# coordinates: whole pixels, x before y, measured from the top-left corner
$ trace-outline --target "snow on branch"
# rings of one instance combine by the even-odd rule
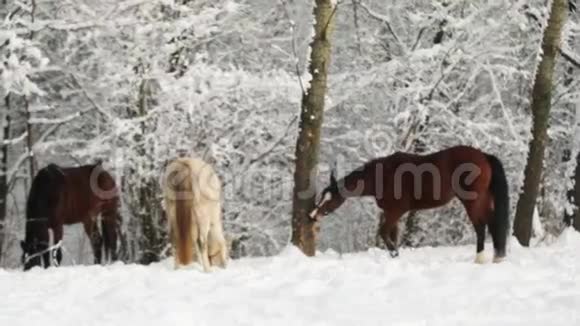
[[[27,135],[27,132],[24,132],[19,136],[15,138],[4,140],[0,143],[3,146],[10,146],[15,145],[21,142],[26,139]]]
[[[79,112],[60,118],[55,119],[43,118],[33,118],[29,119],[29,123],[32,124],[42,125],[51,124],[61,124],[72,121],[74,119],[79,117],[83,113]]]
[[[357,4],[360,5],[368,15],[376,20],[383,22],[386,25],[389,32],[397,42],[404,51],[405,52],[409,51],[408,50],[406,46],[401,40],[395,31],[392,26],[389,18],[376,12],[368,7],[364,2],[361,1]]]

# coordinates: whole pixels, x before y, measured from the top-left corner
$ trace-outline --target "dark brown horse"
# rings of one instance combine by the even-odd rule
[[[62,252],[60,246],[63,235],[63,225],[83,223],[85,231],[90,239],[96,263],[100,264],[102,259],[102,249],[104,245],[105,259],[117,260],[116,250],[117,234],[120,218],[118,211],[119,200],[117,188],[113,177],[103,169],[100,163],[75,167],[60,167],[54,164],[50,164],[39,171],[33,180],[26,205],[26,223],[25,240],[20,243],[23,251],[22,260],[25,270],[38,266],[49,267],[53,258],[58,266],[62,259]],[[54,245],[50,248],[49,239],[49,229],[52,229]],[[99,231],[97,219],[101,215],[102,236]]]
[[[315,220],[336,210],[348,197],[363,196],[373,196],[383,212],[379,228],[379,232],[393,258],[398,255],[398,221],[405,212],[427,209],[443,206],[456,197],[461,201],[475,229],[477,240],[476,262],[484,263],[483,255],[486,227],[489,227],[495,251],[494,262],[502,261],[506,254],[506,246],[509,224],[509,199],[507,179],[501,162],[494,156],[468,146],[457,146],[427,155],[420,155],[398,152],[392,155],[370,161],[341,179],[337,181],[332,172],[329,186],[325,188],[315,209],[311,212],[310,217]]]

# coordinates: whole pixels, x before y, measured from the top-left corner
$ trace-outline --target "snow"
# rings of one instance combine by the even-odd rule
[[[270,325],[418,325],[577,325],[580,320],[580,240],[580,234],[568,229],[555,242],[528,249],[520,247],[512,240],[508,259],[500,264],[474,265],[474,246],[403,249],[399,258],[391,260],[386,252],[375,249],[360,253],[341,255],[331,251],[321,253],[315,258],[304,257],[297,249],[288,246],[279,256],[233,260],[226,270],[215,270],[209,274],[203,274],[198,267],[174,271],[170,260],[148,266],[115,264],[107,266],[75,266],[25,272],[0,269],[0,325],[45,325],[46,320],[55,325]],[[486,255],[491,258],[490,243]]]
[[[532,232],[536,238],[543,238],[545,235],[545,231],[543,225],[542,225],[540,216],[538,211],[538,207],[536,206],[535,205],[532,220]]]

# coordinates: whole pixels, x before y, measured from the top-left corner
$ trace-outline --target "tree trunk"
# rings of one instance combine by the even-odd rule
[[[8,143],[3,143],[0,147],[0,263],[3,256],[3,246],[5,239],[5,224],[7,212],[8,188],[8,178],[7,174],[8,170]],[[10,115],[10,95],[6,95],[4,99],[6,109],[3,116],[0,116],[0,126],[3,126],[2,137],[0,140],[4,142],[10,139],[10,126],[11,122]]]
[[[139,221],[142,232],[140,243],[142,252],[139,261],[144,264],[148,264],[159,260],[159,254],[163,246],[162,240],[158,229],[159,205],[159,201],[156,195],[160,191],[155,179],[145,178],[140,180],[137,186],[133,189],[136,201],[138,206],[133,208],[137,210],[135,214]],[[139,88],[139,97],[137,105],[138,112],[136,114],[137,118],[146,116],[149,109],[149,103],[152,95],[151,90],[150,80],[143,79]],[[150,155],[144,141],[144,137],[149,131],[144,122],[141,122],[141,133],[136,135],[135,140],[137,144],[137,152],[145,166],[141,169],[147,171],[152,170]]]
[[[564,221],[567,226],[573,226],[576,230],[580,231],[580,154],[579,152],[575,159],[577,161],[575,162],[576,166],[572,178],[574,184],[573,188],[569,189],[567,193],[567,199],[574,207],[572,212],[565,211]]]
[[[550,114],[551,100],[552,77],[555,63],[559,48],[561,33],[567,14],[567,0],[553,0],[550,16],[543,36],[542,47],[543,55],[536,74],[532,94],[531,112],[533,116],[532,139],[529,145],[528,159],[524,173],[524,182],[523,191],[518,201],[514,223],[514,234],[523,246],[528,246],[531,235],[532,219],[542,172],[544,155],[547,139],[547,132]]]
[[[33,133],[33,129],[31,121],[32,116],[30,108],[29,98],[25,94],[24,99],[24,107],[26,115],[27,145],[29,167],[30,183],[32,186],[32,182],[36,173],[36,161],[32,147],[34,143]],[[31,0],[30,22],[34,26],[37,6],[36,0]],[[34,30],[31,29],[29,35],[30,40],[33,40],[35,35]]]
[[[575,211],[573,225],[576,230],[580,232],[580,152],[576,158],[576,166],[574,174],[574,190],[573,197],[572,201],[575,206]]]
[[[564,222],[566,226],[571,226],[573,225],[576,230],[580,231],[580,150],[575,157],[575,169],[571,179],[573,183],[573,187],[567,190],[567,202],[573,205],[573,210],[570,212],[565,209]],[[567,163],[568,162],[573,159],[572,154],[576,148],[578,151],[578,146],[576,138],[580,135],[580,106],[576,110],[574,130],[572,135],[572,139],[570,143],[570,149],[566,150],[565,154]],[[566,76],[563,83],[565,87],[570,87],[570,86],[574,80],[575,69],[578,65],[564,56],[568,60],[569,66],[566,71]],[[576,5],[574,0],[569,0],[569,12],[571,16],[576,13]],[[574,35],[573,34],[569,36],[568,42],[571,44],[575,41]],[[570,105],[570,111],[575,109],[574,105]]]
[[[32,115],[31,114],[29,105],[29,101],[25,96],[24,101],[26,116],[26,128],[27,134],[26,143],[28,155],[29,171],[30,180],[31,184],[33,179],[36,174],[36,161],[34,156],[33,145],[34,145],[33,130],[31,122]]]
[[[316,0],[313,13],[315,20],[314,37],[310,45],[312,50],[311,54],[309,71],[312,77],[310,84],[303,95],[298,138],[295,153],[296,163],[294,177],[293,209],[292,218],[292,243],[298,247],[308,256],[314,256],[316,247],[316,234],[318,230],[318,225],[310,221],[308,217],[309,212],[314,208],[315,203],[316,189],[313,177],[318,161],[321,129],[323,116],[325,96],[327,85],[327,76],[331,50],[330,38],[332,31],[335,9],[331,0]]]

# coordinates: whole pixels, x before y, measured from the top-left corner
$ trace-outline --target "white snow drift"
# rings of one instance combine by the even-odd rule
[[[322,253],[315,258],[304,257],[291,246],[278,256],[265,258],[249,258],[233,261],[227,269],[205,274],[198,267],[174,271],[170,260],[148,266],[128,265],[62,267],[47,270],[35,269],[26,273],[15,270],[0,270],[0,326],[34,325],[197,325],[497,325],[580,325],[580,235],[569,229],[554,243],[529,249],[520,248],[512,241],[508,260],[500,264],[477,265],[473,263],[474,246],[431,248],[402,250],[399,259],[391,259],[386,252],[375,249],[363,253],[340,255],[333,252]],[[489,243],[487,255],[492,256]]]

